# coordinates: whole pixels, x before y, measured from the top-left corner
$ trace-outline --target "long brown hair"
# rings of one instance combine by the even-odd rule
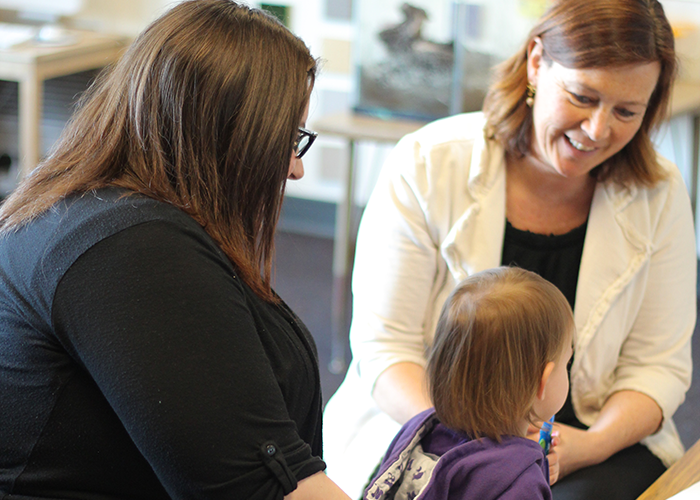
[[[82,99],[80,105],[51,154],[18,187],[0,209],[0,233],[22,226],[68,195],[115,185],[173,205],[191,215],[221,247],[246,283],[263,299],[275,301],[270,285],[274,236],[297,128],[305,110],[315,78],[316,63],[305,44],[269,14],[228,0],[190,0],[176,6],[144,30],[114,67],[103,73]]]
[[[569,68],[610,68],[659,61],[661,68],[660,75],[639,130],[633,138],[622,150],[591,172],[600,181],[610,179],[622,185],[637,184],[652,186],[666,175],[658,163],[650,135],[667,117],[672,85],[678,70],[672,29],[658,0],[554,0],[548,10],[530,32],[529,36],[518,52],[495,69],[493,82],[484,103],[484,112],[488,123],[487,134],[500,142],[509,153],[521,157],[530,153],[533,126],[531,109],[526,105],[527,68],[528,46],[538,36],[542,41],[545,57]]]
[[[567,300],[554,285],[534,273],[519,268],[501,267],[480,272],[469,277],[460,283],[448,298],[442,310],[433,343],[428,354],[427,374],[433,403],[439,419],[446,426],[474,437],[486,436],[498,441],[502,435],[518,435],[522,420],[532,418],[532,410],[541,378],[547,363],[556,359],[575,329],[573,314]]]

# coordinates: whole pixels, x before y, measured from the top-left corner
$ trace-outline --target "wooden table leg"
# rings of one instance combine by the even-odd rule
[[[693,126],[692,131],[693,137],[691,142],[692,146],[691,157],[691,181],[690,191],[693,214],[697,222],[698,188],[698,179],[700,167],[700,115],[696,114],[692,119],[693,121]]]
[[[26,175],[36,167],[40,159],[41,137],[40,131],[43,93],[43,83],[38,76],[35,67],[19,82],[19,151],[21,172],[22,176]]]
[[[333,263],[332,317],[331,326],[331,359],[328,369],[335,374],[342,374],[346,367],[345,348],[348,336],[348,305],[351,289],[351,275],[354,253],[353,220],[355,172],[355,141],[350,139],[348,161],[343,198],[337,206],[336,212]]]

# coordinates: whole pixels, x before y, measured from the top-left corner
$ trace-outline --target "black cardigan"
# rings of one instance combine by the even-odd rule
[[[170,205],[111,189],[68,199],[25,227],[0,238],[0,498],[123,498],[280,499],[302,479],[325,468],[321,458],[321,398],[316,349],[308,330],[285,304],[273,305],[263,301],[237,277],[234,268],[215,243],[193,219]]]

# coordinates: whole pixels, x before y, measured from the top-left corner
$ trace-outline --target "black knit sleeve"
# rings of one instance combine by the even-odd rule
[[[231,499],[279,499],[296,487],[297,481],[325,468],[322,460],[313,456],[308,440],[299,435],[308,425],[305,418],[320,425],[320,410],[314,400],[317,366],[309,363],[310,357],[288,317],[280,314],[279,307],[261,302],[235,275],[230,264],[204,232],[158,220],[131,227],[96,244],[74,263],[57,287],[51,315],[57,337],[76,362],[93,379],[137,447],[172,498]],[[292,372],[296,378],[291,384],[288,378]]]

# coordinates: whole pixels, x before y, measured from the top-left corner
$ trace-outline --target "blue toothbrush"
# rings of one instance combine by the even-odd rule
[[[539,434],[539,443],[543,450],[545,455],[548,455],[550,448],[551,444],[553,424],[554,420],[554,415],[549,420],[544,422]]]

